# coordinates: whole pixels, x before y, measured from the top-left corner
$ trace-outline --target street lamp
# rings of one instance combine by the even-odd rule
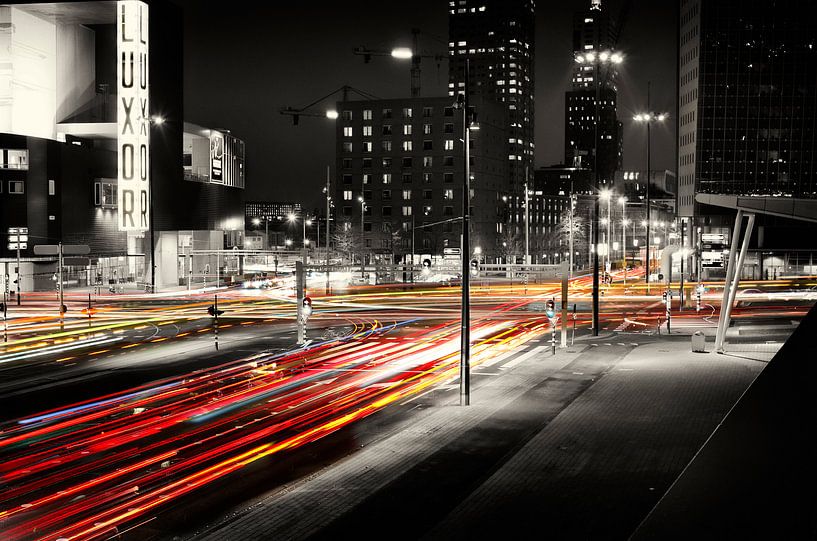
[[[599,138],[598,127],[600,122],[599,103],[600,99],[599,90],[600,68],[612,65],[618,65],[624,60],[620,53],[612,51],[602,51],[597,54],[593,49],[577,56],[573,59],[578,63],[594,66],[593,80],[595,93],[594,106],[594,121],[594,187],[598,194],[599,189],[598,152],[598,144]],[[592,301],[592,327],[594,336],[599,336],[599,271],[598,246],[593,251],[593,278]],[[591,245],[598,244],[599,216],[599,197],[595,197],[593,203],[593,218],[591,224]]]
[[[664,113],[649,112],[645,113],[637,114],[633,117],[636,122],[646,124],[647,128],[647,150],[646,195],[645,201],[646,209],[646,252],[647,270],[646,275],[647,293],[650,292],[650,227],[650,217],[651,209],[650,194],[651,172],[651,125],[656,122],[662,122],[668,118],[668,114]],[[650,87],[648,82],[647,101],[648,110],[650,106]]]
[[[361,273],[361,277],[365,277],[364,264],[364,219],[366,204],[363,196],[359,196],[358,199],[361,205],[361,234],[360,238],[361,240],[360,245]]]
[[[605,273],[610,272],[611,262],[611,252],[610,248],[611,238],[611,225],[612,221],[611,216],[611,208],[612,192],[608,189],[602,189],[599,194],[599,197],[607,203],[607,218],[602,220],[607,227],[607,231],[605,239],[605,244],[606,248],[605,255]]]

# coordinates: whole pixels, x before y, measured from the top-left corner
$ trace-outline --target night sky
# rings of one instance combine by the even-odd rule
[[[309,208],[321,205],[326,165],[334,165],[334,122],[323,118],[303,117],[299,126],[293,126],[291,117],[278,114],[279,107],[302,107],[346,84],[381,98],[396,98],[409,96],[409,61],[398,62],[388,57],[374,57],[369,65],[352,52],[355,47],[389,50],[394,46],[410,46],[412,26],[422,29],[421,49],[431,53],[447,53],[447,0],[413,0],[409,2],[379,2],[358,0],[298,2],[235,3],[211,0],[174,0],[185,8],[185,120],[211,127],[225,128],[246,141],[247,163],[247,200],[301,201]],[[624,168],[646,168],[646,135],[644,127],[633,124],[632,115],[645,109],[647,81],[652,80],[652,109],[675,114],[676,90],[676,2],[635,1],[625,20],[618,49],[626,55],[619,79],[619,118],[624,122]],[[572,56],[572,13],[589,5],[589,0],[539,1],[537,7],[536,62],[536,167],[562,162],[564,139],[564,92],[569,85]],[[675,169],[675,119],[653,132],[653,168]],[[447,93],[447,61],[422,60],[422,94],[439,96]],[[623,1],[605,3],[617,18]],[[313,108],[318,114],[331,107],[334,100]]]

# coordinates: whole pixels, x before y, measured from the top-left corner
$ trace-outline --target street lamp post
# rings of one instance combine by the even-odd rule
[[[626,250],[626,227],[627,223],[626,214],[626,206],[627,198],[623,196],[619,197],[619,202],[622,206],[622,241],[623,271],[624,273],[623,278],[623,282],[626,286],[627,273]]]
[[[650,195],[651,173],[651,125],[655,122],[662,122],[669,116],[665,113],[648,112],[633,116],[635,121],[646,123],[647,127],[647,160],[646,183],[646,195],[645,199],[646,211],[646,240],[645,244],[646,248],[646,277],[647,293],[650,293],[650,273],[651,267],[650,250],[650,221],[651,208]],[[650,84],[648,81],[647,100],[647,108],[649,111],[650,105]]]
[[[599,186],[598,155],[599,128],[600,118],[599,108],[600,92],[599,80],[600,68],[611,64],[615,65],[621,63],[622,55],[616,52],[604,51],[597,54],[593,49],[575,57],[575,61],[580,64],[589,64],[594,66],[593,80],[595,93],[594,106],[594,187],[596,194],[593,204],[593,212],[591,224],[591,246],[595,244],[592,254],[593,264],[592,313],[592,327],[594,336],[598,336],[599,332],[599,259],[598,255],[599,209],[599,199],[598,194]]]
[[[361,223],[360,246],[361,274],[361,278],[365,277],[364,258],[364,218],[366,205],[363,196],[359,196],[358,200],[361,204]]]
[[[470,248],[469,228],[470,224],[470,132],[469,90],[470,78],[470,59],[465,60],[465,77],[463,93],[458,95],[457,104],[462,110],[462,131],[464,150],[464,168],[462,202],[462,236],[461,257],[462,267],[461,274],[462,294],[460,376],[460,403],[462,407],[470,404],[470,264],[469,260]]]

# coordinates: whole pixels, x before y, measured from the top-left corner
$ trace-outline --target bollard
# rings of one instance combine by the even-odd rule
[[[696,331],[692,336],[691,340],[692,342],[692,352],[702,353],[706,353],[705,340],[705,334],[701,331]]]

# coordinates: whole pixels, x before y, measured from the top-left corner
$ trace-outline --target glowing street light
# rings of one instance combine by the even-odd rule
[[[335,110],[327,110],[325,114],[326,118],[333,120],[337,119],[339,116],[338,112]]]
[[[391,56],[396,59],[407,60],[405,59],[410,59],[413,57],[413,53],[411,49],[406,47],[398,47],[391,50]]]

